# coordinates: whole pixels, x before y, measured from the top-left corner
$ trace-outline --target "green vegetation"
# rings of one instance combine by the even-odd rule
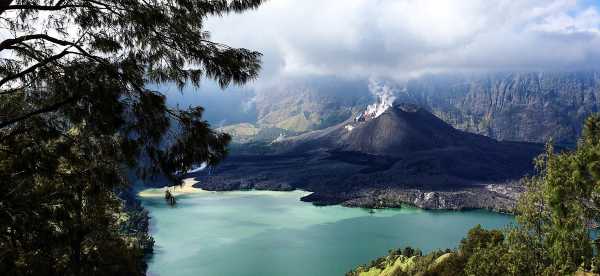
[[[600,115],[593,115],[586,120],[582,137],[574,151],[557,153],[550,144],[545,153],[536,159],[536,164],[539,171],[538,175],[525,180],[527,190],[520,199],[516,210],[518,224],[503,231],[495,230],[485,230],[478,226],[470,230],[456,250],[437,251],[424,255],[418,253],[393,251],[388,256],[377,260],[368,265],[358,267],[347,275],[369,275],[376,272],[393,271],[387,275],[565,275],[598,273],[600,269],[600,259],[596,253],[600,248],[599,240],[593,240],[590,235],[590,226],[597,224],[600,214]],[[410,263],[406,264],[407,257],[411,259]]]
[[[239,124],[231,125],[219,128],[218,130],[231,135],[233,138],[232,143],[245,143],[252,140],[258,133],[260,129],[254,125],[249,123],[241,123]]]
[[[478,226],[469,231],[467,238],[463,239],[458,250],[454,251],[448,249],[444,251],[440,250],[424,255],[420,250],[407,247],[402,250],[391,250],[388,256],[379,258],[368,265],[360,266],[347,274],[348,276],[381,275],[388,275],[392,276],[403,275],[462,275],[467,263],[476,252],[481,248],[485,248],[502,242],[503,238],[503,234],[498,230],[487,231]],[[495,275],[493,274],[474,274],[477,275]]]
[[[153,243],[147,235],[147,216],[139,206],[122,200],[123,194],[129,192],[131,174],[143,178],[159,175],[168,179],[168,185],[180,184],[180,174],[201,163],[216,164],[226,155],[230,136],[213,131],[202,117],[203,110],[200,106],[183,109],[167,107],[163,92],[149,89],[149,84],[175,83],[181,88],[186,84],[199,85],[204,78],[216,80],[223,88],[231,83],[242,84],[256,77],[260,68],[260,53],[212,42],[203,27],[205,18],[256,8],[263,0],[168,1],[110,0],[7,0],[0,4],[0,26],[6,31],[0,46],[0,275],[143,275],[145,271],[144,254]]]

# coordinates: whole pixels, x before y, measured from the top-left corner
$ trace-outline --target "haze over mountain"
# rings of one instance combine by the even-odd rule
[[[246,133],[258,133],[259,140],[271,141],[283,134],[288,136],[337,124],[375,101],[368,89],[369,80],[378,80],[400,91],[407,87],[407,97],[398,97],[406,102],[416,102],[455,127],[499,139],[544,142],[552,136],[561,144],[574,144],[583,118],[596,109],[597,78],[592,72],[598,72],[600,61],[600,9],[596,1],[546,0],[503,1],[499,3],[481,0],[448,3],[433,0],[413,1],[313,0],[299,1],[268,1],[258,10],[241,14],[209,19],[206,26],[214,32],[211,39],[231,45],[239,45],[258,50],[264,54],[262,75],[244,88],[251,93],[240,95],[233,87],[219,94],[216,87],[204,85],[201,96],[178,101],[183,105],[194,103],[207,107],[206,115],[214,127],[240,123],[252,123],[256,129],[245,124]],[[241,141],[246,142],[255,138],[245,136]],[[228,98],[219,102],[217,95]],[[532,124],[533,118],[542,122]],[[319,6],[319,13],[311,12]]]
[[[334,78],[311,82],[307,81],[301,85],[297,81],[261,92],[254,104],[256,111],[256,119],[247,121],[242,127],[252,127],[254,132],[234,136],[234,140],[239,142],[260,141],[270,142],[281,135],[290,136],[307,131],[325,128],[341,122],[363,110],[370,104],[376,102],[381,95],[381,89],[385,88],[393,97],[402,102],[418,104],[456,128],[502,140],[545,143],[551,138],[558,144],[569,146],[574,144],[581,131],[581,126],[585,117],[600,110],[600,75],[596,70],[587,72],[521,73],[457,74],[447,74],[429,75],[403,82],[383,81],[350,81]],[[235,133],[238,126],[231,125],[225,130]]]

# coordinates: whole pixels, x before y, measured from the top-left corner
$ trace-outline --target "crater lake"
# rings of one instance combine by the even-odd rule
[[[172,207],[165,203],[163,189],[145,190],[140,195],[143,205],[149,210],[151,218],[151,232],[155,240],[154,253],[149,261],[148,275],[204,275],[208,276],[231,275],[243,276],[296,275],[342,275],[356,266],[386,254],[392,247],[399,248],[410,246],[427,252],[437,249],[455,248],[470,228],[480,223],[484,228],[504,228],[515,221],[512,216],[480,210],[466,211],[431,211],[409,207],[397,209],[379,209],[375,210],[337,206],[320,207],[298,200],[309,192],[301,191],[284,192],[256,191],[210,192],[197,189],[178,195],[176,206]]]

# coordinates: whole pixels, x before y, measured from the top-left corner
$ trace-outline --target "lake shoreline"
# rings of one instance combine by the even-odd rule
[[[513,214],[518,198],[525,191],[520,181],[516,181],[497,184],[487,184],[458,188],[451,190],[437,190],[414,188],[388,187],[353,189],[347,191],[333,190],[314,190],[309,187],[301,187],[269,181],[253,182],[228,181],[229,179],[214,176],[210,177],[198,175],[194,176],[198,181],[193,186],[204,190],[215,191],[259,190],[280,191],[289,191],[297,189],[312,192],[299,200],[321,206],[336,205],[341,205],[345,207],[356,207],[373,209],[386,208],[397,208],[403,205],[408,205],[427,210],[464,210],[481,209],[501,213]]]
[[[164,197],[167,188],[174,196],[211,192],[258,191],[287,192],[294,191],[303,191],[307,193],[298,200],[311,203],[317,206],[327,206],[338,205],[350,208],[378,209],[401,208],[408,206],[425,210],[443,210],[456,211],[483,210],[512,215],[518,196],[522,191],[518,190],[515,184],[502,186],[504,190],[510,190],[510,192],[498,193],[498,186],[489,185],[478,188],[473,188],[457,191],[425,191],[417,189],[389,189],[381,191],[365,191],[360,194],[347,194],[330,196],[308,190],[281,186],[255,186],[248,188],[239,188],[208,185],[202,183],[194,177],[183,179],[182,185],[178,186],[146,189],[139,191],[138,196],[143,197]]]

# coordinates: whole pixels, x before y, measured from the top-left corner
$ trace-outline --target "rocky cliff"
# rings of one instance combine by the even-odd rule
[[[568,145],[574,144],[581,131],[581,124],[587,116],[599,110],[600,86],[600,74],[596,72],[578,72],[566,73],[511,73],[470,76],[429,76],[410,81],[406,84],[406,88],[399,96],[400,100],[415,103],[425,107],[442,119],[459,129],[488,136],[500,140],[539,142],[543,143],[552,138],[557,144]]]
[[[600,72],[555,72],[553,73],[501,73],[470,75],[428,75],[397,84],[396,91],[397,100],[416,104],[425,108],[455,128],[501,140],[536,142],[544,143],[551,138],[560,145],[573,145],[580,133],[583,120],[590,114],[600,110]],[[245,141],[259,140],[264,139],[270,141],[282,134],[289,136],[308,131],[330,127],[341,122],[350,116],[362,110],[374,100],[366,85],[358,83],[346,83],[342,80],[331,80],[337,84],[311,86],[309,83],[299,86],[286,86],[260,93],[257,97],[256,105],[258,117],[256,124],[259,129],[269,129],[272,135],[257,135],[253,137],[245,137]]]

